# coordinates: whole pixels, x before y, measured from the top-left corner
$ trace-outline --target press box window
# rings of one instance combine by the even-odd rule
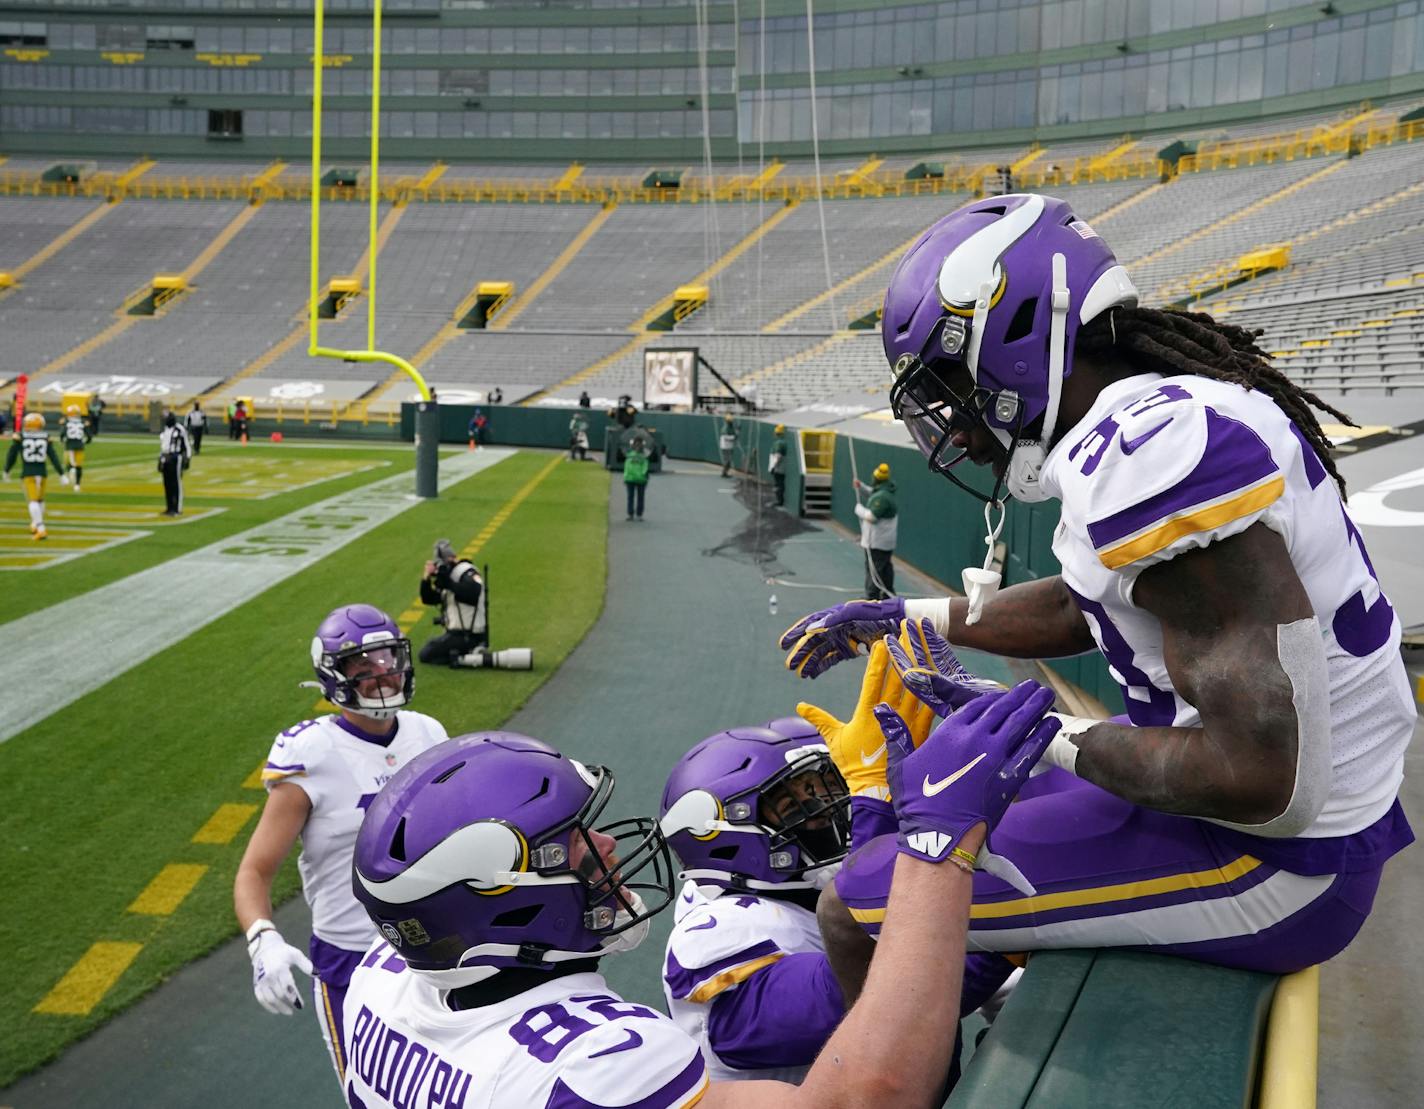
[[[242,110],[220,109],[209,109],[208,114],[208,123],[207,134],[209,138],[226,139],[241,139],[243,135],[243,114]]]

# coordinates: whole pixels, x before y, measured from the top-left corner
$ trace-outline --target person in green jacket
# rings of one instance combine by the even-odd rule
[[[788,449],[786,437],[786,428],[784,424],[779,424],[774,427],[774,438],[768,461],[768,469],[772,476],[775,489],[775,502],[777,506],[785,506],[786,474],[786,457]]]
[[[623,475],[627,499],[627,517],[629,521],[643,519],[645,495],[649,471],[649,445],[643,435],[637,435],[625,452]]]
[[[898,510],[889,464],[882,461],[873,471],[873,485],[867,486],[857,479],[854,484],[858,495],[864,489],[870,494],[865,504],[856,503],[855,511],[861,522],[861,545],[865,552],[866,563],[865,596],[871,600],[879,600],[894,596],[893,554],[898,532]]]

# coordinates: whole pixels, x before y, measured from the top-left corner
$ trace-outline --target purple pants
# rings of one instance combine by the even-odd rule
[[[347,1058],[343,1019],[344,1000],[349,982],[365,951],[350,951],[331,944],[313,935],[310,940],[309,951],[314,971],[312,986],[315,1009],[329,1055],[341,1086],[345,1088],[344,1072]]]
[[[969,938],[969,951],[1018,952],[1055,948],[1117,947],[1177,955],[1220,965],[1286,974],[1331,959],[1353,939],[1371,909],[1385,859],[1413,839],[1398,805],[1370,829],[1336,840],[1262,842],[1203,821],[1138,807],[1056,768],[1031,781],[991,836],[992,849],[1012,860],[1038,890],[1029,898],[988,873],[976,872]],[[872,935],[879,933],[897,850],[894,836],[881,836],[849,858],[836,879],[836,890],[854,918]],[[1292,862],[1289,871],[1251,853],[1251,848]]]

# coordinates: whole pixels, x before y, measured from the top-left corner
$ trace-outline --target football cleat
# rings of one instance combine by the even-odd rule
[[[33,533],[33,538],[38,541],[47,539],[47,532],[43,524],[35,526]]]

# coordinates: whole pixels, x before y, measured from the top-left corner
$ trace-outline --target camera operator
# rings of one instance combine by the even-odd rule
[[[478,668],[486,664],[480,660],[488,643],[487,606],[484,579],[470,561],[458,557],[447,538],[436,541],[434,557],[425,563],[420,592],[423,603],[441,608],[435,622],[444,626],[446,632],[424,643],[419,652],[420,663]]]

